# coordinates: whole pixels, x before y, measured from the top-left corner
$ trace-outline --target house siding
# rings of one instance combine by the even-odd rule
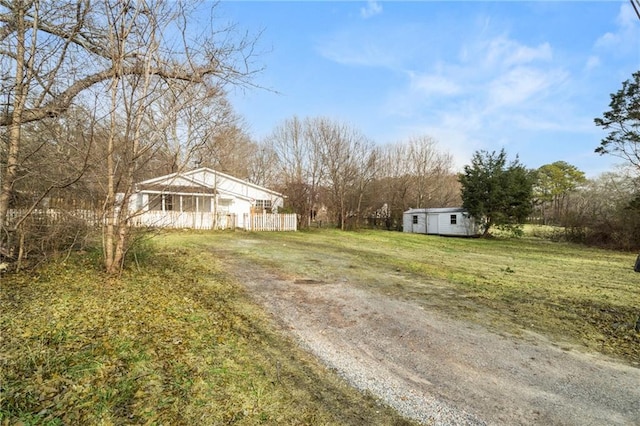
[[[212,227],[217,227],[218,216],[234,217],[234,227],[249,229],[253,228],[249,220],[254,213],[268,213],[268,209],[256,207],[266,204],[257,201],[268,201],[274,214],[284,205],[284,196],[274,191],[210,169],[204,168],[189,172],[168,175],[138,183],[138,193],[132,197],[130,209],[140,216],[147,216],[160,226],[168,226],[173,222],[186,223],[192,221],[191,217],[197,215],[191,215],[186,219],[175,213],[196,213],[205,218],[212,217]],[[162,218],[161,213],[168,213]],[[143,222],[148,220],[141,218]],[[197,222],[203,221],[197,218]]]
[[[274,192],[266,190],[250,183],[238,180],[219,173],[206,173],[205,171],[194,174],[193,178],[209,186],[218,188],[219,191],[242,195],[244,197],[254,200],[267,200],[271,201],[273,208],[283,207],[283,199],[281,195]]]

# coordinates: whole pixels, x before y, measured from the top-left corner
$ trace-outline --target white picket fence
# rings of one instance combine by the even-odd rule
[[[30,220],[49,225],[50,223],[52,225],[63,220],[72,218],[81,220],[85,222],[90,226],[97,226],[102,222],[102,218],[101,214],[93,210],[82,209],[68,210],[50,209],[36,209],[30,212]],[[28,210],[26,209],[9,209],[7,213],[7,221],[11,224],[15,224],[27,214]]]
[[[151,227],[177,229],[192,229],[205,230],[214,229],[218,230],[229,229],[236,229],[236,214],[228,214],[205,212],[190,212],[168,211],[146,211],[136,214],[132,219],[132,225],[138,227]]]
[[[263,214],[244,214],[245,229],[252,231],[297,231],[297,214],[269,214],[265,213]]]
[[[245,214],[241,216],[223,213],[163,211],[146,211],[134,215],[131,219],[132,225],[136,227],[149,227],[177,229],[219,230],[240,228],[252,231],[297,231],[297,214]],[[36,209],[31,214],[31,218],[43,223],[52,225],[65,219],[71,217],[85,221],[89,226],[99,226],[103,221],[102,215],[98,212],[90,210],[72,210],[66,211],[55,209]],[[20,209],[9,209],[8,214],[8,223],[16,223],[28,211]]]

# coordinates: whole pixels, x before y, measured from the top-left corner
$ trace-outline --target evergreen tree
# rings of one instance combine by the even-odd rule
[[[532,208],[533,186],[533,174],[520,163],[518,158],[507,165],[507,155],[503,148],[499,153],[484,151],[476,151],[472,158],[471,165],[464,166],[464,172],[458,177],[462,187],[462,194],[463,206],[481,225],[483,236],[489,235],[491,227],[500,226],[517,231],[530,213]]]

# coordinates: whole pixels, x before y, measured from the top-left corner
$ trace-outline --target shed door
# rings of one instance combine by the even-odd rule
[[[434,214],[430,213],[427,216],[427,234],[437,234],[439,233],[438,220],[438,214]]]

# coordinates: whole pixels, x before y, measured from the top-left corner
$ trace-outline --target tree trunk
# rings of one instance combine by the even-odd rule
[[[16,80],[15,97],[13,103],[12,120],[8,130],[8,145],[6,165],[0,188],[0,230],[2,231],[0,237],[0,247],[4,240],[10,233],[8,227],[7,215],[15,181],[17,177],[21,139],[22,116],[26,103],[27,93],[25,69],[26,56],[25,37],[26,30],[24,16],[25,12],[23,7],[18,7],[16,22],[17,27],[16,32]]]
[[[486,224],[485,224],[482,236],[484,239],[484,237],[488,237],[490,234],[490,230],[493,225],[491,218],[488,218]]]

